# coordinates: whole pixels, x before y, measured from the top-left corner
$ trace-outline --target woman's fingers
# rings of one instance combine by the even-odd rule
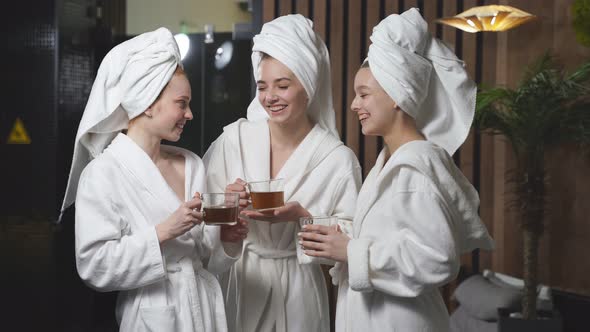
[[[195,197],[188,201],[184,203],[186,207],[192,210],[193,209],[199,209],[201,206],[201,201],[200,197],[196,197],[195,195]]]
[[[231,192],[238,192],[246,194],[245,190],[245,186],[240,184],[234,183],[226,186],[226,191]]]
[[[239,197],[242,199],[246,199],[246,200],[250,198],[250,197],[249,193],[245,192],[246,191],[242,191],[239,193]]]
[[[277,216],[284,213],[289,211],[289,207],[287,207],[286,205],[267,211],[270,212],[274,215]]]
[[[252,219],[262,220],[262,218],[267,218],[272,216],[273,215],[264,214],[258,211],[246,210],[245,210],[241,212],[241,215],[245,216]]]
[[[233,226],[229,226],[231,227],[230,232],[238,234],[243,235],[248,233],[248,228],[243,226],[239,224]]]
[[[301,241],[300,239],[299,244],[306,250],[310,250],[325,251],[327,247],[326,244],[318,242],[310,241]]]
[[[271,222],[275,221],[275,218],[273,217],[267,217],[263,215],[253,215],[248,217],[254,220],[261,221]]]
[[[299,232],[298,235],[302,241],[310,241],[319,242],[323,243],[328,241],[329,238],[325,235],[322,234],[309,232],[305,231],[306,232]]]
[[[324,251],[310,250],[305,250],[303,251],[305,255],[317,257],[330,258],[330,254]]]
[[[202,222],[203,218],[203,213],[195,210],[190,210],[190,212],[189,213],[193,220],[193,223],[199,224]]]
[[[302,228],[305,232],[313,232],[322,234],[327,235],[336,232],[336,228],[331,226],[318,225],[312,224],[308,224],[310,225],[303,225]]]

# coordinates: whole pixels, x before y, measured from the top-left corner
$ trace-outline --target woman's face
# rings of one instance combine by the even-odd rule
[[[266,57],[261,62],[259,66],[259,78],[257,85],[259,102],[263,106],[270,118],[270,121],[282,125],[286,125],[290,123],[295,123],[305,119],[308,99],[305,89],[295,76],[292,71],[279,61],[271,57]]]
[[[362,131],[364,135],[377,136],[384,136],[392,131],[394,119],[396,104],[382,88],[372,74],[369,68],[361,68],[357,73],[355,77],[354,84],[355,97],[352,102],[351,107],[352,111],[357,114],[362,127]]]
[[[189,103],[191,99],[191,88],[186,75],[176,72],[162,92],[159,99],[146,111],[153,118],[148,122],[152,124],[150,130],[155,135],[165,140],[175,142],[179,140],[184,127],[187,122],[193,119],[193,115],[190,108]]]

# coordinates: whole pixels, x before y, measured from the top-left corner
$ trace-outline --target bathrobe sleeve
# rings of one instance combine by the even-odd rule
[[[117,178],[109,167],[92,167],[97,165],[90,164],[84,171],[81,177],[77,193],[75,230],[76,238],[76,262],[79,275],[89,286],[99,291],[110,291],[135,289],[165,279],[166,274],[155,227],[148,227],[139,232],[131,234],[126,231],[127,227],[117,211],[116,196],[112,191],[115,186],[112,180]]]
[[[208,254],[207,269],[214,274],[220,274],[228,270],[241,256],[243,243],[229,243],[220,241],[220,226],[205,226],[204,231],[205,235],[201,244],[202,252]],[[225,192],[226,181],[226,169],[223,154],[224,140],[223,135],[213,142],[203,158],[204,167],[207,171],[206,176],[206,180],[208,192]],[[205,174],[202,174],[203,178],[205,178]]]
[[[415,297],[426,291],[430,291],[449,282],[456,277],[460,265],[455,233],[452,224],[452,217],[439,195],[432,191],[407,191],[394,193],[391,202],[384,212],[376,215],[384,217],[376,225],[384,230],[383,235],[376,238],[361,238],[350,240],[348,247],[349,284],[352,289],[360,292],[376,290],[393,296],[408,297]],[[385,223],[394,223],[404,226],[396,227],[388,227]]]
[[[345,174],[339,181],[337,188],[334,192],[334,196],[332,200],[334,204],[332,215],[344,220],[352,222],[354,216],[356,203],[362,182],[361,168],[356,160],[354,160],[354,166],[351,167],[350,171]]]
[[[336,190],[334,192],[334,198],[335,206],[333,210],[333,215],[338,217],[341,231],[352,238],[352,222],[354,217],[355,209],[359,191],[362,183],[361,167],[358,165],[358,161],[354,160],[354,167],[343,177],[340,180]],[[333,285],[338,285],[342,279],[347,265],[336,261],[335,264],[329,271]]]
[[[203,157],[203,161],[207,171],[207,186],[211,192],[225,192],[225,188],[229,183],[233,183],[236,179],[230,179],[228,174],[229,170],[225,162],[231,162],[226,160],[224,150],[230,148],[225,142],[225,134],[222,134],[218,139],[213,142]],[[238,151],[234,154],[238,159]],[[229,154],[230,157],[233,154]]]
[[[220,226],[205,226],[204,231],[204,235],[200,244],[201,248],[202,258],[206,264],[206,268],[213,274],[220,274],[225,272],[241,257],[243,242],[236,243],[222,242],[220,239]]]

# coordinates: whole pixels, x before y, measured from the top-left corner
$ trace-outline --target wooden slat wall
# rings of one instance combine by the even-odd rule
[[[328,27],[327,36],[325,41],[330,51],[333,95],[334,100],[333,102],[336,115],[336,124],[342,138],[345,133],[342,129],[343,127],[343,116],[346,105],[342,101],[342,88],[344,80],[344,66],[345,62],[342,56],[346,53],[343,46],[344,42],[343,25],[344,9],[340,1],[335,1],[327,0],[327,10],[325,18],[316,17],[315,20],[318,21],[323,19],[329,22]],[[316,0],[317,3],[323,0]],[[347,140],[343,141],[348,144]]]
[[[280,0],[278,1],[279,5],[279,15],[283,16],[284,15],[291,14],[292,12],[292,1],[290,0]]]
[[[362,162],[362,157],[360,154],[360,142],[361,130],[357,115],[349,110],[351,104],[354,97],[353,86],[355,75],[362,61],[360,52],[361,44],[361,15],[357,15],[362,12],[362,5],[366,5],[366,1],[345,0],[343,3],[348,6],[344,19],[347,23],[345,26],[347,27],[345,44],[347,52],[343,55],[346,60],[345,76],[346,82],[344,85],[345,89],[342,92],[344,103],[342,111],[346,120],[346,127],[342,129],[344,141],[354,151]]]
[[[366,0],[366,17],[363,29],[365,33],[363,38],[365,42],[361,50],[361,61],[365,60],[367,53],[370,43],[370,37],[373,27],[378,24],[381,19],[383,18],[381,14],[385,15],[385,12],[380,9],[380,0]],[[379,138],[374,136],[367,136],[361,135],[361,150],[363,153],[358,158],[362,158],[363,170],[363,175],[366,176],[375,163],[379,150],[382,145]]]

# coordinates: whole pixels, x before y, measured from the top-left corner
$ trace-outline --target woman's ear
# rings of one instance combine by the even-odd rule
[[[152,118],[153,116],[153,106],[149,106],[147,110],[143,113],[149,118]]]

